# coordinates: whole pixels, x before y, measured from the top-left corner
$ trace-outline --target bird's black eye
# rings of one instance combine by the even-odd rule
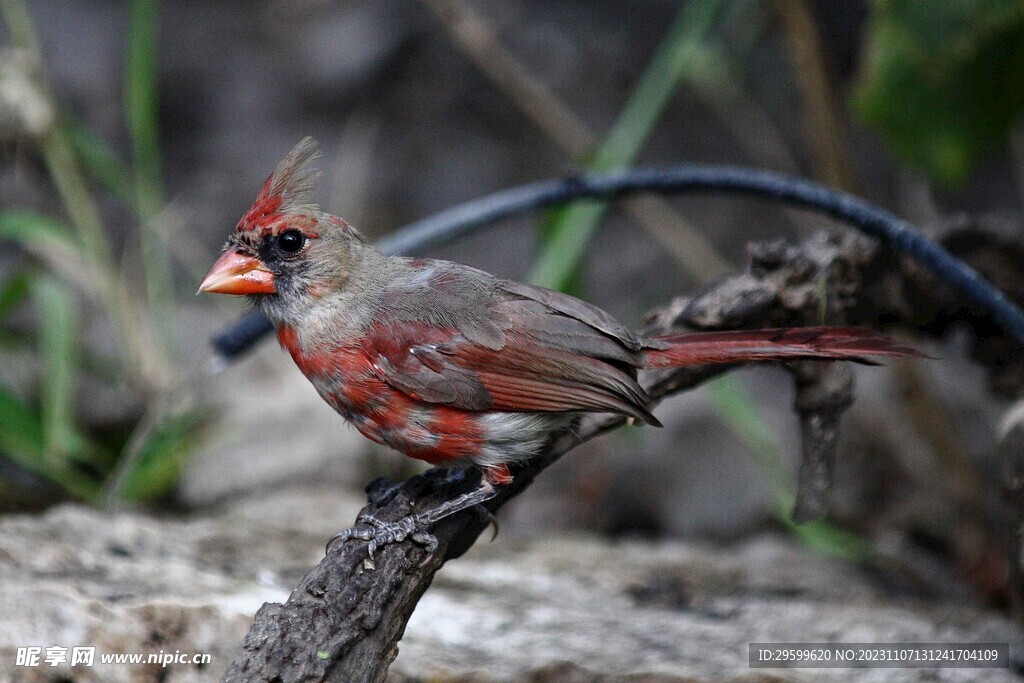
[[[298,252],[303,248],[306,238],[300,231],[292,229],[286,231],[278,236],[277,241],[279,250],[286,254],[294,254]]]

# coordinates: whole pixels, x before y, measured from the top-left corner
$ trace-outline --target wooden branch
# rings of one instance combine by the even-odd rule
[[[383,547],[369,562],[365,542],[354,540],[338,545],[302,579],[285,604],[266,604],[258,611],[241,653],[225,674],[224,681],[383,681],[413,609],[443,563],[464,554],[489,524],[483,516],[465,512],[442,520],[433,530],[440,545],[430,556],[412,540]],[[646,319],[646,332],[702,328],[754,327],[828,323],[876,325],[879,318],[914,328],[929,311],[927,292],[914,286],[918,271],[904,272],[900,263],[867,239],[855,236],[819,234],[796,246],[779,241],[752,246],[749,272],[726,279],[691,298],[680,298]],[[849,373],[841,365],[794,364],[798,387],[796,408],[802,419],[804,445],[797,514],[807,519],[826,511],[839,417],[851,400]],[[397,486],[377,479],[367,489],[371,502],[364,510],[386,520],[396,520],[421,509],[428,509],[477,485],[477,474],[452,478],[444,470],[433,470]],[[555,434],[538,457],[513,471],[515,481],[485,505],[493,513],[529,486],[536,476],[575,446],[623,424],[623,417],[593,415],[583,418],[574,429]],[[646,374],[641,381],[655,400],[693,387],[729,369],[721,366],[676,369]]]
[[[838,450],[840,421],[843,413],[853,404],[853,375],[849,364],[833,363],[828,364],[805,362],[791,365],[797,388],[795,406],[800,419],[802,451],[801,464],[798,477],[797,496],[793,512],[793,521],[802,523],[823,517],[827,513],[835,468],[836,455]]]

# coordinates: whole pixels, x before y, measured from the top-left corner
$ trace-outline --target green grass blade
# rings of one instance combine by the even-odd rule
[[[803,545],[819,553],[849,562],[865,562],[872,556],[871,544],[858,535],[839,528],[824,520],[814,520],[800,524],[794,523],[789,516],[790,504],[785,515],[778,516]]]
[[[80,242],[79,251],[84,250],[84,257],[92,261],[97,268],[110,273],[115,272],[113,253],[103,229],[103,222],[96,204],[92,199],[61,121],[38,142],[51,177]],[[0,10],[14,46],[23,51],[38,65],[37,85],[45,98],[52,103],[53,97],[47,83],[42,58],[31,17],[23,0],[0,0]],[[118,320],[117,312],[120,304],[113,291],[109,291],[106,303],[109,313],[113,319]]]
[[[99,455],[97,449],[79,431],[75,417],[75,402],[78,349],[78,313],[74,295],[65,284],[51,276],[45,275],[32,279],[31,294],[37,317],[39,353],[42,368],[39,415],[34,417],[28,410],[13,403],[10,396],[4,397],[13,419],[10,423],[6,411],[4,418],[5,432],[12,424],[16,428],[5,434],[5,440],[16,448],[10,453],[21,463],[43,474],[77,497],[90,500],[98,493],[98,482],[79,469],[79,464],[95,465]]]
[[[48,474],[44,456],[45,449],[44,430],[41,416],[23,403],[19,398],[2,386],[0,386],[0,451],[22,466],[45,475]]]
[[[721,0],[687,3],[670,27],[615,124],[589,164],[590,170],[610,170],[631,163],[642,148],[684,75],[698,54],[704,40],[716,23],[723,5]],[[586,201],[573,204],[552,227],[530,275],[530,280],[539,285],[560,289],[568,285],[576,272],[586,246],[607,208],[607,202]]]
[[[128,41],[125,78],[125,113],[132,145],[134,182],[137,212],[140,220],[142,259],[146,282],[147,299],[154,310],[166,312],[172,287],[169,261],[166,248],[153,222],[164,205],[160,168],[159,133],[157,98],[157,9],[155,0],[131,0],[129,7]]]
[[[80,125],[68,125],[68,139],[76,156],[84,171],[92,181],[113,194],[133,210],[137,208],[134,181],[126,166],[103,139],[87,128]]]
[[[865,540],[824,520],[818,520],[797,524],[791,519],[795,499],[793,493],[796,483],[782,463],[781,450],[777,436],[760,414],[754,401],[740,380],[732,376],[723,376],[708,385],[710,397],[719,417],[732,433],[739,437],[751,452],[764,473],[775,501],[774,512],[776,518],[804,545],[820,553],[848,561],[857,562],[866,560],[870,554],[870,546]]]
[[[40,414],[29,407],[11,392],[0,385],[0,452],[16,464],[28,470],[35,472],[60,485],[72,495],[81,499],[92,500],[98,492],[98,484],[83,474],[65,468],[62,463],[57,470],[49,463],[46,455],[45,430]]]
[[[155,0],[131,0],[129,7],[128,49],[125,75],[126,115],[132,146],[137,197],[141,214],[150,215],[159,211],[163,204],[161,184],[157,98],[157,62],[156,58],[157,16]]]
[[[140,503],[151,502],[169,493],[177,482],[183,467],[201,439],[204,425],[201,416],[193,411],[182,414],[170,415],[148,435],[147,441],[124,475],[116,493],[119,499]]]
[[[0,286],[0,322],[26,300],[30,288],[31,274],[23,270],[18,270],[7,277]]]
[[[75,303],[72,295],[65,285],[51,277],[43,276],[33,283],[33,298],[38,319],[39,337],[39,354],[43,368],[41,392],[41,411],[43,420],[46,460],[54,468],[82,446],[74,420],[75,381],[78,325]]]
[[[44,215],[30,210],[14,209],[0,212],[0,240],[7,240],[23,244],[33,241],[48,240],[54,243],[58,243],[67,248],[74,249],[78,246],[74,236],[68,228],[57,221]]]
[[[709,396],[721,421],[733,434],[739,438],[750,451],[767,476],[771,490],[778,497],[789,496],[795,485],[791,477],[782,464],[781,450],[777,436],[761,415],[756,403],[738,378],[731,376],[723,376],[708,384]]]
[[[97,263],[84,254],[76,237],[70,230],[53,219],[31,211],[16,210],[0,211],[0,243],[5,240],[15,242],[46,264],[53,273],[57,274],[83,291],[102,298],[107,282]]]

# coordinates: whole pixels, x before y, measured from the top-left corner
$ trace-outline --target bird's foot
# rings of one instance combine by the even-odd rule
[[[327,545],[327,553],[335,544],[353,539],[366,540],[369,544],[369,554],[371,558],[376,550],[385,545],[409,539],[424,546],[429,554],[434,552],[439,544],[437,538],[427,530],[442,519],[463,510],[476,507],[497,495],[498,491],[491,483],[484,481],[477,488],[420,513],[404,517],[394,522],[385,522],[369,514],[361,514],[357,519],[357,526],[341,531],[332,538]]]
[[[370,559],[378,549],[391,543],[399,543],[409,539],[424,546],[428,553],[432,553],[439,547],[436,537],[427,531],[429,524],[424,522],[419,515],[410,515],[393,522],[383,521],[370,514],[361,514],[357,519],[357,526],[342,530],[329,541],[326,548],[327,553],[337,543],[342,543],[351,539],[360,539],[368,542],[368,552]]]

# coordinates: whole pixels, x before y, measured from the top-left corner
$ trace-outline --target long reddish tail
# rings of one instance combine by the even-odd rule
[[[922,356],[926,355],[885,335],[865,328],[835,327],[803,327],[711,332],[658,336],[645,339],[647,367],[677,367],[708,364],[737,363],[756,361],[819,359],[846,360],[866,364],[878,364],[871,358],[879,356]]]

